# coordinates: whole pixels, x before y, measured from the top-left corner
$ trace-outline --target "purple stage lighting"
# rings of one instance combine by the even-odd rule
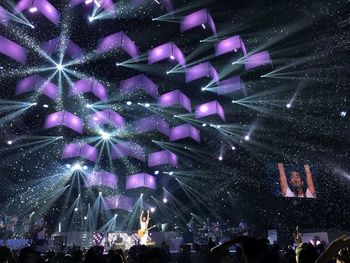
[[[98,149],[88,144],[72,143],[64,146],[62,154],[62,159],[67,159],[77,157],[81,157],[85,159],[89,160],[93,162],[96,162],[98,157]]]
[[[72,85],[68,95],[71,96],[79,95],[83,93],[87,93],[90,92],[92,93],[98,98],[102,101],[107,101],[108,99],[108,92],[106,88],[100,83],[97,80],[93,79],[86,79],[82,80],[78,80]]]
[[[248,70],[267,64],[271,64],[272,62],[268,51],[263,51],[246,57],[245,62],[245,69]]]
[[[242,49],[242,51],[246,57],[247,54],[245,46],[239,35],[222,40],[215,45],[215,50],[216,56],[222,55],[233,51],[237,51],[238,49]]]
[[[225,121],[224,111],[222,107],[219,103],[217,100],[209,102],[196,106],[195,111],[195,118],[197,119],[212,115],[217,114],[221,119]]]
[[[24,10],[29,9],[30,12],[33,13],[37,11],[41,12],[46,18],[56,25],[60,24],[59,23],[60,18],[60,14],[57,9],[46,0],[20,0],[16,6],[15,8],[16,12],[21,12]]]
[[[140,173],[138,174],[134,174],[126,177],[126,187],[127,191],[129,189],[142,188],[142,187],[151,189],[155,190],[156,188],[156,180],[153,176],[146,173]]]
[[[199,143],[200,141],[200,133],[198,129],[197,129],[193,126],[189,124],[182,124],[184,125],[177,126],[172,128],[170,134],[170,141],[174,141],[186,138],[191,138]]]
[[[27,60],[27,50],[23,48],[23,47],[12,41],[0,35],[0,53],[1,53],[23,64],[25,64]]]
[[[58,88],[56,85],[49,81],[38,75],[34,75],[28,77],[21,80],[17,83],[16,90],[15,94],[18,95],[35,90],[39,90],[41,93],[54,100],[56,100],[58,96]]]
[[[160,117],[156,115],[152,115],[152,116],[145,117],[136,121],[135,128],[136,133],[143,133],[154,130],[157,130],[167,136],[169,136],[170,129],[169,127],[169,123]]]
[[[219,76],[216,70],[211,64],[210,62],[204,62],[187,69],[186,74],[186,82],[190,82],[204,77],[210,77],[213,81],[218,82],[219,82]]]
[[[112,159],[121,158],[129,156],[134,157],[134,158],[139,160],[145,162],[146,159],[145,154],[145,150],[139,145],[135,143],[128,141],[129,142],[124,142],[116,144],[111,147],[111,157]]]
[[[99,111],[92,114],[90,119],[89,124],[90,127],[94,127],[102,125],[109,124],[117,128],[122,127],[125,125],[125,119],[117,113],[112,110],[102,110],[104,111]]]
[[[185,16],[181,22],[181,32],[183,32],[199,26],[205,25],[209,26],[213,34],[216,34],[216,27],[214,22],[210,14],[207,9],[204,9],[197,11],[187,16]]]
[[[136,46],[132,40],[123,32],[122,31],[108,36],[100,40],[97,48],[97,52],[102,53],[103,53],[107,52],[111,50],[120,48],[124,50],[126,52],[134,59],[138,58],[138,50]]]
[[[225,80],[219,82],[219,83],[216,88],[216,92],[218,95],[222,95],[236,92],[240,91],[241,92],[245,94],[246,94],[246,89],[245,85],[239,76],[235,76]]]
[[[54,127],[62,125],[75,131],[81,134],[83,133],[83,123],[81,119],[73,114],[69,112],[64,110],[47,115],[44,126],[44,129],[48,129]]]
[[[42,45],[42,50],[46,52],[49,55],[59,52],[62,44],[61,43],[61,37],[57,37],[55,38],[50,40],[46,42]],[[64,44],[67,45],[66,52],[66,54],[72,59],[79,59],[83,57],[83,50],[76,44],[72,41],[70,40],[66,40],[68,41]]]
[[[179,48],[172,42],[167,43],[152,49],[152,50],[149,51],[148,56],[148,62],[149,64],[153,64],[159,61],[170,58],[173,60],[175,60],[185,69],[186,65],[185,57]]]
[[[108,210],[109,209],[119,209],[131,212],[133,208],[133,201],[131,197],[129,197],[122,195],[113,195],[115,196],[110,196],[104,197],[105,206],[104,208]]]
[[[124,96],[138,91],[139,90],[144,90],[146,94],[148,94],[154,98],[157,99],[158,95],[158,86],[146,76],[144,74],[140,74],[138,75],[125,80],[122,80],[120,84],[120,94]]]
[[[113,188],[117,187],[117,183],[118,181],[117,176],[111,173],[105,172],[101,172],[93,171],[93,172],[85,176],[85,187],[100,186],[107,186]]]
[[[162,107],[169,107],[175,105],[180,105],[188,111],[191,112],[191,102],[189,98],[183,93],[180,90],[176,89],[178,90],[171,91],[162,95],[158,98],[158,105]]]
[[[156,152],[153,153],[150,153],[148,157],[148,166],[151,167],[169,164],[175,167],[178,165],[178,159],[176,155],[176,154],[166,150],[162,151]]]
[[[0,24],[6,27],[7,27],[10,19],[6,10],[1,6],[0,7]]]

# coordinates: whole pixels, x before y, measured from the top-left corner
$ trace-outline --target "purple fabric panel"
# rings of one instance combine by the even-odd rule
[[[263,51],[247,57],[246,56],[245,65],[245,69],[248,70],[255,68],[259,66],[271,63],[271,59],[269,54],[268,51]]]
[[[220,78],[219,80],[219,75],[215,68],[212,66],[210,68],[210,73],[211,79],[215,81],[215,82],[219,82]]]
[[[132,155],[131,154],[131,142],[121,142],[123,143],[114,144],[111,148],[111,155],[112,159],[120,158],[128,156]]]
[[[82,94],[83,93],[91,92],[92,90],[92,84],[90,80],[84,79],[86,80],[79,80],[74,83],[71,87],[69,91],[69,96],[73,96]]]
[[[124,33],[123,32],[123,36],[122,45],[124,50],[134,59],[136,59],[138,56],[138,49],[132,40]]]
[[[162,133],[168,136],[169,136],[170,129],[169,127],[169,123],[164,120],[161,117],[154,115],[147,117],[141,119],[136,122],[135,129],[137,133],[142,133],[154,130],[157,130]]]
[[[151,95],[153,98],[157,99],[158,97],[158,86],[146,76],[144,74],[142,78],[143,80],[143,88],[147,94]]]
[[[202,9],[184,17],[180,24],[181,32],[183,32],[193,28],[202,25],[200,24],[205,24],[207,23],[207,19],[208,13],[207,9]]]
[[[150,189],[155,190],[156,188],[156,178],[153,176],[145,173],[145,187],[146,187]]]
[[[126,189],[133,189],[138,188],[145,187],[145,178],[144,173],[139,173],[141,174],[137,174],[131,175],[126,177]]]
[[[222,107],[221,106],[217,101],[213,101],[206,103],[196,106],[195,111],[196,111],[195,116],[196,119],[201,118],[212,115],[217,114],[224,120],[226,120],[225,119]]]
[[[70,0],[70,6],[73,7],[77,6],[78,5],[83,2],[85,1],[83,0]]]
[[[189,124],[182,124],[184,125],[177,126],[172,128],[171,130],[170,137],[170,141],[174,141],[190,137],[195,140],[195,141],[200,142],[199,132],[196,128]]]
[[[34,0],[35,5],[46,18],[56,25],[60,24],[59,23],[60,18],[60,14],[56,8],[47,1],[45,0]]]
[[[173,5],[172,0],[160,0],[159,3],[160,1],[161,5],[165,7],[168,12],[174,11],[173,10]]]
[[[83,57],[84,53],[82,49],[76,44],[72,41],[69,41],[67,49],[67,54],[70,58],[75,59],[79,59]]]
[[[92,83],[92,93],[98,98],[102,101],[107,101],[108,99],[108,92],[104,85],[95,80],[93,80]]]
[[[168,42],[168,43],[161,45],[149,51],[148,56],[148,62],[149,64],[153,64],[157,62],[168,58],[173,55],[173,44],[172,42]]]
[[[184,55],[180,49],[175,45],[173,47],[173,54],[177,62],[184,68],[186,67],[186,60]]]
[[[138,75],[125,80],[122,80],[120,84],[120,93],[121,95],[125,95],[133,93],[141,89],[143,89],[145,92],[153,97],[157,98],[158,96],[158,89],[157,85],[148,78],[143,74]]]
[[[240,48],[241,48],[241,40],[239,35],[237,35],[223,40],[216,44],[215,46],[215,50],[216,56],[218,56],[231,52]]]
[[[64,115],[63,124],[64,125],[69,128],[81,134],[83,133],[83,123],[81,119],[77,116],[67,111],[64,111]]]
[[[156,181],[154,177],[148,174],[144,173],[141,173],[132,175],[126,177],[126,189],[132,189],[139,188],[143,187],[151,189],[156,189]]]
[[[105,37],[99,41],[97,49],[98,52],[101,53],[107,52],[113,49],[120,48],[122,47],[122,44],[123,32],[117,32],[119,33],[112,34],[106,37]]]
[[[57,86],[53,83],[48,81],[44,81],[42,85],[42,93],[48,97],[54,100],[56,100],[58,97],[58,86]]]
[[[58,112],[57,112],[47,115],[44,126],[45,129],[48,129],[53,127],[62,125],[63,124],[64,112],[65,111],[60,111]]]
[[[8,15],[6,10],[1,6],[0,7],[0,24],[1,24],[6,27],[7,27],[10,19]]]
[[[33,1],[31,0],[21,0],[16,4],[15,9],[16,12],[21,12],[31,6]]]
[[[190,82],[196,80],[205,76],[210,76],[210,70],[211,64],[208,62],[204,62],[187,69],[186,74],[186,82]]]
[[[21,80],[17,83],[16,90],[15,94],[18,95],[22,94],[26,92],[34,90],[38,88],[38,78],[42,78],[37,75],[32,75]]]
[[[243,52],[246,57],[247,55],[247,51],[244,43],[241,39],[241,47]]]
[[[145,151],[142,146],[139,145],[135,143],[131,143],[131,156],[135,158],[144,162],[145,162],[146,157],[145,155]]]
[[[151,167],[162,165],[169,164],[173,166],[177,166],[177,156],[173,153],[170,152],[166,150],[162,151],[156,152],[149,154],[148,159],[148,166]]]
[[[126,122],[124,118],[117,113],[112,110],[105,110],[105,112],[108,112],[109,116],[109,123],[116,127],[120,127],[124,126]]]
[[[222,95],[231,93],[239,91],[245,93],[245,88],[244,84],[239,76],[235,76],[228,79],[224,80],[220,82],[219,83],[217,87],[217,93],[218,95]]]
[[[129,197],[121,195],[116,195],[112,196],[108,196],[104,198],[106,206],[106,209],[119,209],[131,212],[133,208],[133,201],[131,197]]]
[[[94,171],[86,176],[85,179],[85,187],[100,186],[107,186],[113,188],[115,188],[117,185],[117,176],[111,173],[105,172],[98,172]]]
[[[42,50],[46,52],[46,53],[50,55],[55,53],[59,51],[60,45],[60,37],[58,37],[51,39],[46,42],[41,46]]]
[[[80,144],[76,143],[72,143],[64,146],[62,153],[62,158],[65,159],[76,157],[80,156],[80,151],[81,147]]]
[[[94,147],[88,144],[85,144],[81,147],[80,156],[93,162],[96,162],[98,157],[98,150]]]
[[[27,50],[23,48],[23,47],[12,41],[0,35],[0,53],[1,53],[23,64],[25,64],[27,60]]]
[[[179,90],[173,90],[175,91],[171,91],[162,95],[158,98],[158,105],[160,105],[162,107],[168,107],[179,104],[180,105],[186,109],[187,111],[191,112],[191,102],[189,98]]]
[[[217,31],[216,30],[216,26],[211,15],[208,13],[208,19],[207,23],[209,26],[213,34],[216,35]]]
[[[102,0],[101,7],[108,11],[112,11],[111,12],[115,10],[113,1],[109,0]]]

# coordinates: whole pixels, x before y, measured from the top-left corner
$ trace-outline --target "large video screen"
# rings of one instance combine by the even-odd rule
[[[268,164],[268,172],[273,176],[274,180],[274,191],[276,195],[288,198],[316,198],[316,183],[315,171],[307,164],[299,164],[295,165],[280,163],[273,164]]]

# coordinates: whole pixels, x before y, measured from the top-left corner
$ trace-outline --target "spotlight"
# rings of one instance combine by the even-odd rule
[[[143,193],[141,193],[140,196],[143,197]]]
[[[234,146],[232,146],[231,149],[234,150],[237,148]]]
[[[172,54],[170,57],[171,60],[174,60],[175,58]]]
[[[88,19],[90,23],[92,23],[94,19],[93,17],[89,17]]]
[[[341,111],[340,116],[342,117],[346,117],[347,113],[346,111]]]
[[[84,170],[87,170],[88,168],[85,164],[83,167]]]
[[[204,123],[203,122],[202,127],[206,127],[207,125],[208,124]]]
[[[48,108],[49,107],[48,104],[43,104],[43,108]]]
[[[101,130],[100,134],[103,140],[107,140],[110,139],[111,135],[109,133],[102,131]]]
[[[93,106],[90,104],[86,104],[86,108],[91,108]]]
[[[234,49],[234,52],[237,52],[237,49]]]
[[[167,198],[163,198],[163,203],[167,203],[168,202]]]
[[[287,108],[291,108],[291,103],[289,103],[287,104],[286,105]]]
[[[250,140],[250,136],[248,135],[247,135],[243,138],[247,141]]]
[[[236,101],[234,100],[232,100],[232,103],[236,103]]]
[[[168,175],[172,175],[171,176],[175,173],[172,171],[168,173],[170,174]]]
[[[67,169],[68,168],[71,168],[71,165],[70,164],[66,164]]]
[[[84,216],[84,220],[87,220],[87,216]]]
[[[77,212],[78,210],[78,208],[75,208],[74,211]]]
[[[119,214],[115,214],[114,217],[117,217],[118,215]]]
[[[154,213],[156,209],[154,208],[156,207],[151,207],[150,210],[153,214]]]
[[[217,125],[216,128],[221,128],[221,125]]]
[[[8,141],[7,142],[8,145],[12,145],[13,143],[14,142],[10,140]]]
[[[120,65],[117,61],[116,66],[120,66]]]
[[[99,192],[100,197],[102,194],[102,192]]]
[[[131,104],[132,106],[132,102],[131,101],[127,101],[126,104],[130,106]]]
[[[150,107],[150,104],[149,103],[145,103],[145,107]]]
[[[30,8],[29,11],[30,13],[34,13],[38,11],[37,7],[34,6]]]
[[[207,89],[204,87],[202,87],[201,90],[204,91]]]
[[[92,3],[94,1],[92,0],[86,0],[85,3],[87,5]]]
[[[205,24],[202,24],[202,28],[205,29],[206,29],[206,28]]]
[[[39,103],[35,102],[34,102],[30,105],[35,106]]]
[[[155,175],[158,175],[159,173],[158,169],[157,171],[154,172]]]
[[[33,29],[35,29],[35,26],[31,24],[30,27]]]
[[[57,66],[56,67],[58,71],[62,71],[64,68],[64,66],[60,63],[55,65]]]
[[[71,168],[75,171],[76,170],[81,170],[82,168],[80,164],[78,163],[74,164],[75,165]]]
[[[220,155],[218,158],[219,161],[222,161],[223,159],[222,155],[221,157]]]

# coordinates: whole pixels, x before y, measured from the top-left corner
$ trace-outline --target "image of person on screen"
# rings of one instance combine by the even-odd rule
[[[306,176],[306,186],[305,186],[300,174],[296,171],[290,171],[290,179],[288,184],[288,182],[283,163],[278,163],[278,167],[280,180],[281,192],[282,196],[287,197],[311,198],[316,198],[316,193],[314,185],[311,171],[309,165],[304,165],[304,169]]]

